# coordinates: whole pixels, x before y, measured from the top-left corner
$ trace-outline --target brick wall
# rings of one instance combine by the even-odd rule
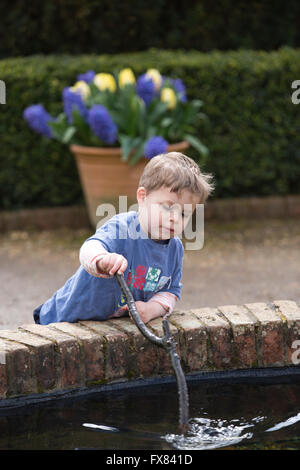
[[[2,400],[34,394],[107,384],[141,378],[147,378],[174,375],[169,357],[165,350],[157,347],[144,338],[135,325],[128,317],[103,322],[87,321],[76,323],[55,323],[45,326],[32,324],[24,325],[14,330],[0,330],[0,396]],[[297,302],[285,300],[268,303],[252,303],[239,306],[221,306],[214,308],[198,308],[187,311],[174,311],[170,318],[171,330],[176,340],[184,372],[188,374],[199,372],[271,367],[294,366],[300,364],[300,308]],[[147,325],[157,335],[162,336],[162,328],[161,319],[155,319]]]

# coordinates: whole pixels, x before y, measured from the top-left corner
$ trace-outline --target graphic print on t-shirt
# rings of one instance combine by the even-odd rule
[[[139,265],[134,269],[130,269],[126,281],[129,288],[132,291],[133,288],[154,293],[162,289],[163,287],[168,288],[171,282],[171,276],[160,276],[161,272],[161,269],[151,266],[147,267],[143,265]],[[126,300],[122,294],[120,302],[117,307],[122,307],[122,305],[126,304]]]
[[[151,266],[147,267],[143,265],[138,265],[135,270],[133,269],[129,270],[129,273],[127,279],[127,283],[130,289],[135,288],[140,290],[156,292],[166,285],[171,279],[171,277],[163,276],[160,277],[161,273],[161,269]]]

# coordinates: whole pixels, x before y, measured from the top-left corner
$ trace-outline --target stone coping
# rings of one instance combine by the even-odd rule
[[[205,220],[221,220],[226,221],[235,220],[241,218],[255,219],[270,218],[285,218],[300,217],[300,195],[289,195],[287,196],[272,196],[208,200],[205,206],[204,214]],[[67,227],[72,229],[89,228],[90,224],[86,208],[83,206],[71,206],[67,207],[54,207],[30,209],[23,209],[12,211],[0,211],[0,232],[4,232],[12,230],[50,230]]]
[[[17,397],[36,396],[50,392],[79,389],[83,387],[92,388],[140,379],[161,378],[174,374],[170,359],[166,351],[149,342],[139,331],[133,322],[128,318],[120,318],[107,321],[83,321],[76,323],[53,323],[47,326],[32,324],[27,324],[13,330],[0,330],[0,400]],[[270,303],[257,302],[241,305],[195,308],[185,311],[176,310],[169,317],[172,334],[174,335],[184,371],[186,375],[206,372],[269,368],[294,367],[300,364],[300,308],[298,302],[287,300],[277,300]],[[162,336],[162,322],[160,317],[147,324],[157,336]]]

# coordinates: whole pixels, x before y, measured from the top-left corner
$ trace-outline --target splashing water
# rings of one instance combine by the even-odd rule
[[[266,432],[269,432],[276,431],[282,428],[290,426],[300,421],[300,413],[299,413],[295,416],[291,417],[285,421],[277,424],[274,426],[266,430]]]
[[[139,431],[127,428],[120,428],[101,424],[83,423],[83,426],[92,430],[104,433],[113,433],[126,434],[127,438],[136,439],[151,439],[154,441],[163,440],[169,444],[174,448],[180,450],[207,450],[227,447],[235,445],[246,439],[250,439],[258,435],[255,426],[263,421],[269,421],[268,416],[256,416],[246,423],[244,418],[227,420],[226,419],[194,418],[190,419],[186,433],[182,434],[168,434],[164,435],[154,432]],[[280,429],[292,426],[300,421],[300,412],[284,421],[277,424],[260,432],[267,433],[280,430]],[[252,427],[254,432],[244,432],[244,430]]]
[[[158,439],[162,439],[171,444],[173,448],[182,450],[186,449],[191,450],[197,450],[212,449],[232,445],[238,443],[244,439],[251,439],[252,433],[241,434],[245,428],[254,426],[254,424],[235,424],[238,420],[227,421],[219,419],[213,420],[206,418],[195,418],[190,420],[187,433],[178,435],[174,434],[169,434],[162,436],[156,433],[148,432],[139,432],[129,429],[112,427],[100,424],[83,423],[83,426],[95,431],[107,433],[115,432],[131,434],[135,437],[150,437]],[[253,421],[258,420],[256,417]]]
[[[251,432],[243,433],[244,429],[254,426],[254,424],[248,423],[242,423],[236,424],[237,420],[233,420],[229,421],[220,419],[213,420],[208,418],[194,418],[190,420],[188,432],[185,435],[167,434],[164,439],[175,448],[181,450],[206,450],[233,445],[238,443],[245,439],[250,439],[253,435]]]

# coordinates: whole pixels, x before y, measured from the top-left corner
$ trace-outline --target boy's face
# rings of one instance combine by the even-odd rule
[[[137,199],[139,207],[139,220],[142,228],[149,237],[155,240],[162,240],[171,238],[175,236],[179,236],[183,231],[196,207],[199,200],[198,196],[185,189],[179,193],[171,192],[168,187],[163,187],[148,194],[144,187],[139,187],[137,191]]]

